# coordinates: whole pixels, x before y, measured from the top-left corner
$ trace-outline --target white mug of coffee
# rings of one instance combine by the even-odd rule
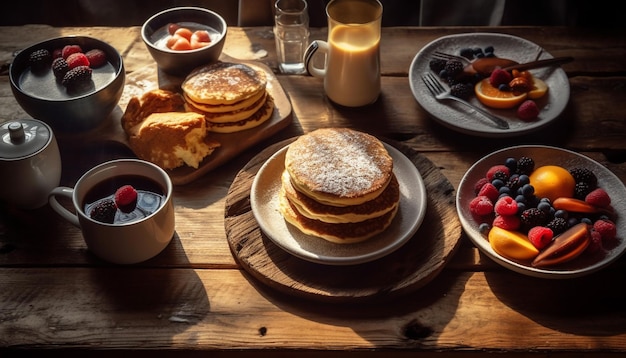
[[[65,219],[80,229],[89,250],[102,259],[117,264],[133,264],[147,260],[159,254],[172,240],[175,229],[175,218],[172,200],[173,186],[167,173],[159,167],[149,162],[137,159],[120,159],[103,163],[87,171],[77,182],[73,188],[63,187],[55,187],[49,195],[49,203],[52,209]],[[129,185],[135,190],[134,201],[121,205],[116,196],[118,189]],[[60,204],[57,197],[71,198],[74,213]]]
[[[378,0],[333,0],[325,7],[328,21],[328,41],[315,40],[307,48],[304,59],[307,70],[312,76],[324,79],[324,90],[330,100],[340,105],[350,107],[357,107],[367,105],[376,101],[380,94],[381,90],[380,52],[381,22],[383,10],[382,5]],[[316,67],[312,57],[318,52],[325,54],[324,68]]]

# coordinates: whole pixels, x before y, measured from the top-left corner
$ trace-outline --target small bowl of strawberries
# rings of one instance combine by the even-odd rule
[[[64,36],[36,43],[20,51],[11,64],[9,72],[11,89],[17,101],[27,114],[48,124],[54,131],[62,133],[70,133],[90,131],[102,125],[109,117],[121,98],[125,81],[125,71],[122,57],[116,49],[107,43],[95,38],[84,36]]]
[[[227,25],[223,17],[217,13],[210,10],[198,7],[175,7],[157,13],[145,21],[141,29],[142,39],[151,55],[160,69],[169,74],[177,76],[185,76],[195,68],[219,60],[225,41],[227,30]]]

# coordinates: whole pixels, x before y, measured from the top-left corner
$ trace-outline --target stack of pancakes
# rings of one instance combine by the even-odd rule
[[[295,226],[303,233],[316,236],[335,243],[353,243],[366,240],[385,230],[391,223],[397,212],[400,195],[398,182],[393,172],[393,160],[381,142],[371,135],[345,128],[328,128],[316,130],[300,137],[288,147],[285,157],[285,169],[281,176],[280,211],[286,221]]]
[[[221,133],[232,133],[256,127],[268,120],[272,115],[274,104],[273,99],[266,89],[267,81],[265,72],[261,70],[257,71],[250,66],[240,63],[218,62],[194,69],[185,79],[181,86],[185,103],[185,110],[204,114],[209,131]]]

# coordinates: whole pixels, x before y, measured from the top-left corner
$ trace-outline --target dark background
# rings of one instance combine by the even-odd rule
[[[493,3],[502,1],[506,4],[499,25],[508,26],[538,25],[545,26],[616,27],[623,28],[626,22],[621,19],[621,12],[614,6],[619,3],[608,0],[585,1],[581,0],[405,0],[380,0],[383,4],[383,26],[477,26],[490,25],[486,22]],[[56,26],[139,26],[149,17],[158,11],[177,6],[198,6],[208,8],[221,14],[231,26],[271,25],[272,0],[145,0],[29,0],[18,0],[3,4],[0,13],[0,25],[45,24]],[[329,0],[308,0],[312,28],[326,26],[324,9]],[[245,11],[239,12],[239,1],[245,6]],[[420,23],[420,11],[424,17]]]

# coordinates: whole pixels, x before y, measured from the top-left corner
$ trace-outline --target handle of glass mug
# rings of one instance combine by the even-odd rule
[[[326,56],[328,55],[329,47],[327,42],[318,40],[315,40],[308,46],[305,52],[304,59],[305,66],[309,74],[315,77],[323,78],[326,74],[325,68],[319,68],[315,67],[312,60],[314,56],[318,50],[325,54]]]
[[[56,196],[63,196],[72,199],[73,193],[73,189],[66,187],[56,187],[49,193],[48,198],[49,203],[51,207],[55,212],[75,226],[80,227],[79,221],[77,215],[73,214],[59,203]]]

